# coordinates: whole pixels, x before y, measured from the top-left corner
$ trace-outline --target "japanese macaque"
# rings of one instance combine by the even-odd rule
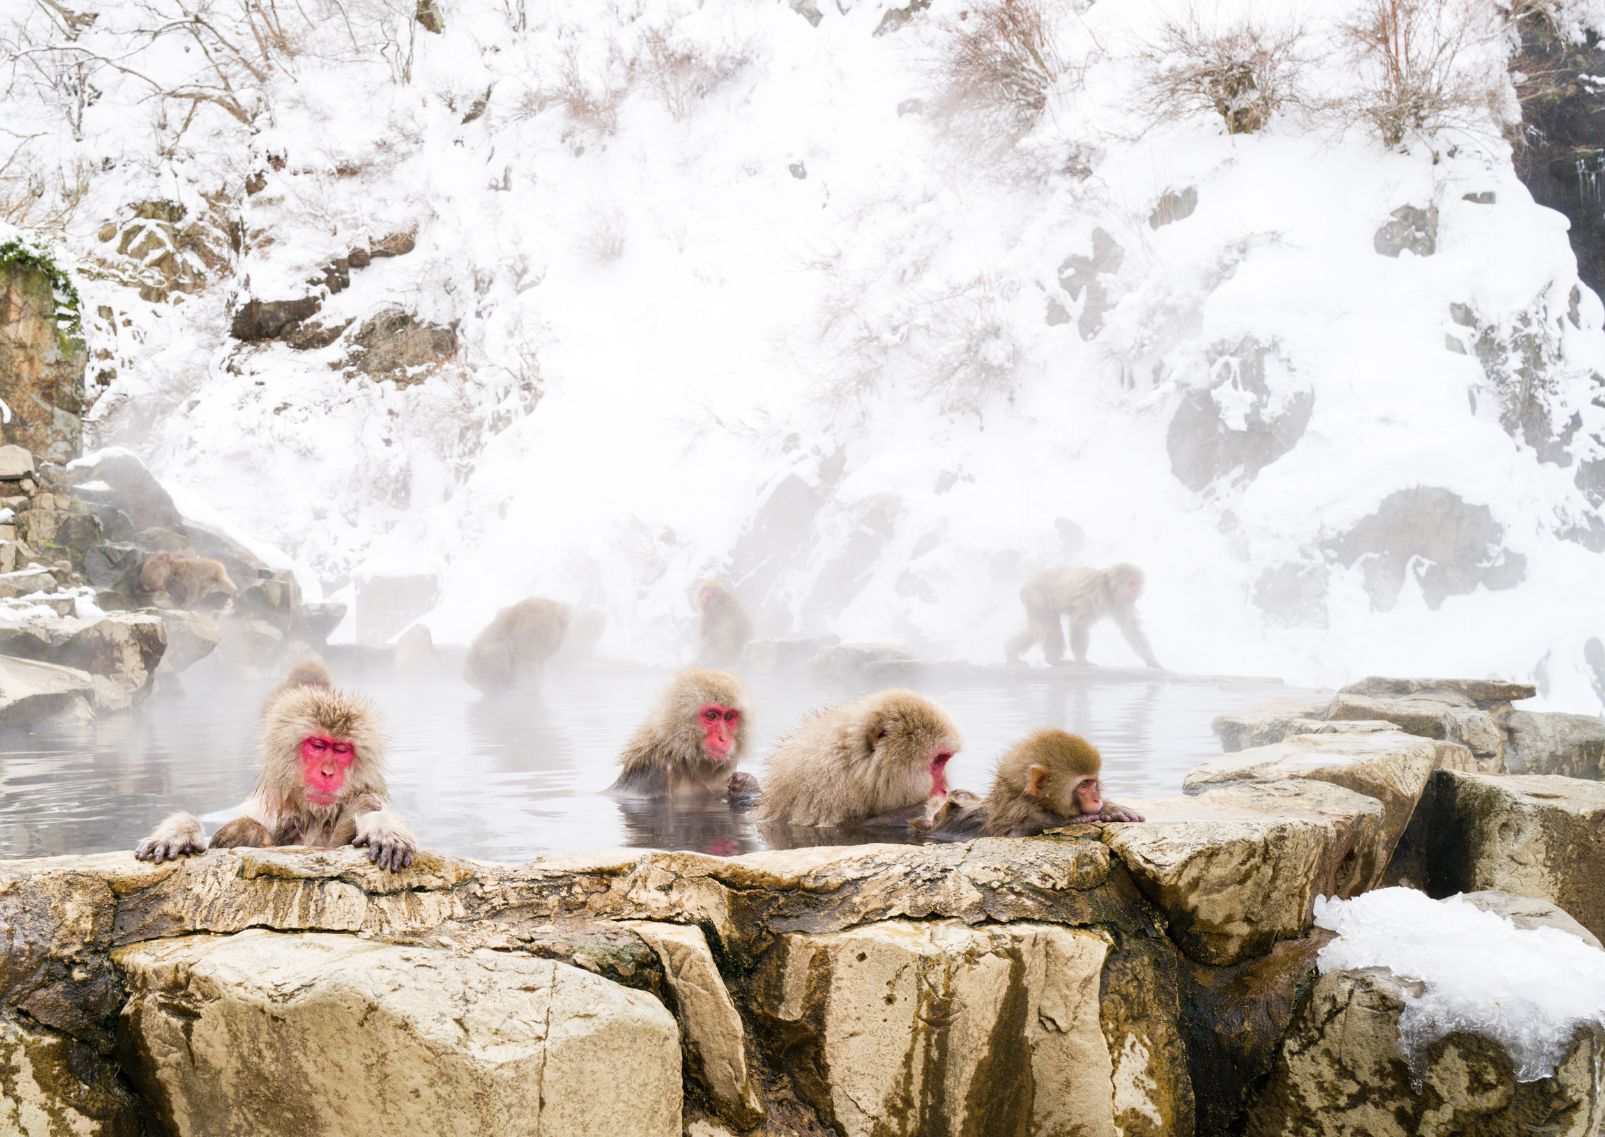
[[[704,669],[685,669],[674,676],[647,720],[637,729],[618,760],[622,770],[608,792],[629,797],[663,797],[672,799],[725,798],[740,805],[756,795],[759,783],[753,775],[734,769],[745,752],[751,733],[749,701],[742,681],[728,672]]]
[[[699,615],[699,646],[697,662],[705,666],[723,666],[739,662],[743,649],[753,638],[754,630],[752,622],[742,604],[727,586],[717,580],[707,580],[698,585],[695,596]]]
[[[547,663],[562,643],[570,621],[570,610],[566,604],[543,598],[530,598],[501,609],[470,645],[465,664],[465,678],[486,695],[518,688],[540,685]]]
[[[333,687],[333,677],[326,663],[316,656],[309,656],[294,664],[283,681],[270,696],[269,702],[284,692],[301,686],[314,686],[328,689]]]
[[[137,859],[160,862],[211,848],[297,846],[335,847],[349,844],[366,848],[371,861],[392,871],[411,865],[417,845],[409,829],[387,806],[388,795],[383,772],[384,742],[375,711],[365,699],[315,683],[287,688],[273,698],[263,712],[257,740],[258,778],[254,793],[240,808],[239,815],[219,828],[207,845],[201,821],[187,812],[170,815],[134,850]]]
[[[140,587],[147,592],[165,591],[177,605],[189,608],[216,592],[230,598],[238,596],[238,588],[229,577],[225,568],[218,560],[193,556],[176,556],[165,549],[153,554],[142,564],[139,575]]]
[[[1064,825],[1087,822],[1143,822],[1143,815],[1103,798],[1100,784],[1101,754],[1086,738],[1060,730],[1041,730],[1014,745],[1002,756],[989,793],[984,800],[956,790],[926,823],[915,823],[915,829],[928,829],[939,838],[961,838],[971,836],[1030,836]]]
[[[963,742],[953,721],[935,703],[910,690],[891,689],[871,694],[850,704],[815,712],[769,758],[759,807],[765,820],[801,826],[908,823],[908,811],[923,811],[929,799],[947,795],[946,766]]]
[[[1144,578],[1141,568],[1124,562],[1103,570],[1079,566],[1046,568],[1029,579],[1019,594],[1027,616],[1027,627],[1007,641],[1006,651],[1009,662],[1018,662],[1021,655],[1033,645],[1040,645],[1047,663],[1062,663],[1064,648],[1062,619],[1069,618],[1071,651],[1076,663],[1086,663],[1090,626],[1100,618],[1112,617],[1130,647],[1150,668],[1161,669],[1137,618],[1135,603],[1142,593]]]

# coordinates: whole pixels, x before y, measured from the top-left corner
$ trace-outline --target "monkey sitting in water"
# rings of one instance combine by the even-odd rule
[[[732,673],[707,669],[685,669],[672,679],[651,715],[635,732],[618,760],[622,770],[608,792],[622,797],[682,799],[726,798],[732,805],[749,804],[759,790],[755,776],[735,769],[745,751],[751,731],[749,702],[744,684]]]
[[[1036,732],[1009,749],[1001,759],[991,788],[985,800],[963,790],[952,791],[929,818],[910,823],[916,831],[926,832],[938,840],[963,840],[978,836],[1030,836],[1065,825],[1087,822],[1142,822],[1142,814],[1103,799],[1100,786],[1101,754],[1085,738],[1060,730],[1045,730]]]

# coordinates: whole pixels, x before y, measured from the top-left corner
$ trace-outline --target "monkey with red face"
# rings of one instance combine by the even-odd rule
[[[1034,645],[1040,645],[1046,662],[1055,666],[1062,661],[1065,644],[1062,621],[1069,618],[1071,654],[1077,663],[1086,663],[1091,624],[1105,617],[1112,618],[1130,647],[1150,669],[1162,670],[1143,631],[1135,607],[1145,584],[1141,568],[1124,562],[1102,570],[1082,566],[1056,567],[1043,570],[1029,579],[1019,594],[1026,612],[1027,626],[1005,643],[1008,661],[1017,663],[1023,653]]]
[[[383,768],[384,741],[374,708],[365,700],[314,682],[287,687],[270,699],[261,716],[257,746],[259,772],[256,789],[235,818],[218,829],[207,846],[201,822],[188,812],[170,815],[135,849],[136,858],[159,863],[210,848],[296,846],[336,847],[348,844],[366,848],[371,861],[393,871],[411,865],[417,845],[408,827],[389,808]]]
[[[736,676],[724,671],[692,668],[679,672],[670,682],[653,712],[634,734],[618,760],[622,770],[608,792],[627,797],[682,799],[726,798],[733,804],[745,804],[759,790],[756,777],[734,769],[744,754],[751,729],[749,703],[744,685]]]

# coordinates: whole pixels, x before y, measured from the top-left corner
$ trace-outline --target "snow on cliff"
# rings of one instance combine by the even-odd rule
[[[522,0],[437,3],[445,30],[412,21],[413,3],[316,0],[311,23],[203,0],[102,3],[35,77],[12,80],[7,118],[50,197],[74,199],[66,248],[91,265],[82,292],[116,375],[94,411],[99,439],[132,446],[187,498],[285,550],[334,589],[372,574],[438,573],[440,604],[425,617],[439,640],[466,639],[499,606],[529,593],[606,608],[606,650],[669,661],[684,654],[690,587],[702,575],[726,575],[757,613],[761,630],[901,641],[928,655],[999,659],[1022,581],[1036,567],[1132,560],[1149,573],[1142,609],[1159,656],[1172,669],[1272,672],[1305,682],[1340,682],[1370,672],[1540,677],[1553,703],[1597,707],[1584,645],[1605,632],[1601,301],[1579,283],[1560,214],[1537,206],[1514,173],[1503,129],[1519,112],[1503,77],[1508,34],[1467,36],[1455,73],[1499,75],[1490,97],[1391,148],[1344,103],[1366,82],[1337,28],[1360,3],[1198,5],[1203,27],[1249,18],[1274,39],[1297,28],[1298,94],[1254,133],[1228,134],[1216,113],[1153,113],[1144,76],[1186,7],[1154,0],[1016,3],[1048,14],[1043,105],[993,105],[955,81],[954,50],[988,5],[776,0],[526,5]],[[44,9],[6,18],[8,40],[64,44]],[[140,35],[184,9],[227,34]],[[1128,662],[1108,630],[1093,637],[1094,659]],[[92,100],[75,97],[71,66],[88,67]],[[1559,20],[1598,21],[1584,5],[1552,6]],[[1499,12],[1441,1],[1497,27]]]

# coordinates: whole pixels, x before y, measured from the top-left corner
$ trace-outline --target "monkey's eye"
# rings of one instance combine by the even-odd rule
[[[327,749],[329,745],[327,740],[320,738],[313,738],[308,740],[308,743],[313,750],[320,752]]]
[[[333,745],[333,750],[335,754],[344,756],[353,753],[354,747],[348,742],[335,742]]]
[[[721,717],[717,709],[709,708],[703,715],[704,719],[710,723],[716,722]]]
[[[733,710],[725,711],[724,717],[725,721],[733,723],[739,718],[739,712]]]

